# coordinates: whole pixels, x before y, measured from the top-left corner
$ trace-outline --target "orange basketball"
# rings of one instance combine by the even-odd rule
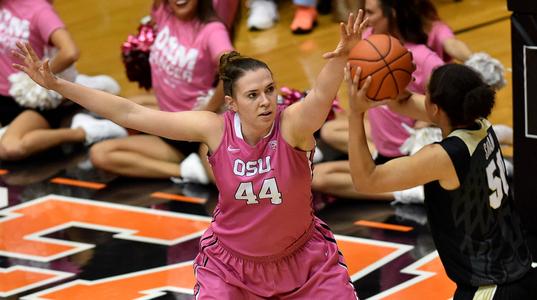
[[[361,67],[360,84],[360,88],[368,76],[372,76],[372,80],[367,95],[371,100],[395,99],[398,94],[406,88],[412,78],[412,73],[415,69],[412,59],[412,55],[403,45],[399,40],[391,36],[382,34],[375,34],[359,42],[351,51],[349,55],[349,62],[353,67],[357,66]],[[355,68],[351,68],[353,77],[355,72]]]

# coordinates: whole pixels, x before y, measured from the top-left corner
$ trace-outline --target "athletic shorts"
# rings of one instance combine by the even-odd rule
[[[190,154],[193,153],[198,153],[199,151],[200,143],[198,142],[178,141],[161,137],[162,140],[177,150],[186,157]]]
[[[0,95],[0,128],[8,125],[19,115],[23,112],[27,110],[33,110],[40,114],[47,122],[51,128],[59,128],[62,120],[67,116],[75,111],[75,109],[79,109],[81,107],[71,102],[64,102],[56,108],[47,110],[42,110],[27,108],[20,105],[11,97],[9,96]]]
[[[389,161],[400,157],[388,157],[383,155],[379,153],[378,153],[377,157],[374,160],[375,164],[378,165],[384,164]]]
[[[531,267],[525,276],[511,283],[499,285],[493,285],[478,287],[464,287],[458,286],[453,299],[457,300],[524,300],[537,299],[537,269]]]
[[[283,253],[277,255],[265,257],[250,257],[239,254],[223,245],[209,227],[200,240],[200,252],[194,261],[194,270],[197,282],[194,289],[195,299],[216,299],[220,300],[233,299],[249,300],[273,298],[285,300],[294,299],[336,299],[340,300],[357,299],[355,289],[351,281],[342,255],[338,248],[332,233],[326,224],[316,217],[309,230]]]

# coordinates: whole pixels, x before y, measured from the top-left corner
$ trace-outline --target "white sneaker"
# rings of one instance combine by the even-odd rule
[[[270,0],[251,0],[250,5],[250,9],[249,16],[247,20],[247,26],[249,30],[265,30],[271,28],[278,19],[278,14],[277,7],[275,2]]]
[[[85,131],[86,135],[86,139],[85,144],[90,145],[101,140],[114,138],[123,137],[127,136],[127,131],[122,127],[109,120],[103,119],[97,119],[88,114],[82,113],[77,113],[73,118],[71,125],[71,129],[81,128]]]
[[[514,166],[512,162],[504,158],[503,160],[506,172],[506,175],[510,178],[512,178],[514,174]]]
[[[78,74],[75,79],[75,83],[91,88],[107,92],[111,94],[118,95],[120,92],[120,87],[117,81],[112,78],[112,77],[105,75],[90,76],[82,74]]]
[[[192,153],[184,159],[180,164],[181,179],[171,178],[172,182],[178,183],[179,181],[183,183],[188,182],[204,184],[209,184],[209,178],[207,174],[199,156],[197,153]]]
[[[321,162],[323,160],[324,156],[321,150],[316,146],[314,151],[313,162],[314,164],[317,163]]]
[[[0,129],[0,140],[6,131],[8,127],[9,126],[5,126],[1,128]]]
[[[392,205],[399,203],[406,204],[420,204],[424,203],[425,196],[424,193],[424,186],[420,185],[406,190],[401,191],[397,191],[393,193],[395,201],[391,202]]]
[[[92,160],[88,158],[84,160],[78,163],[77,162],[77,167],[82,170],[86,171],[94,169],[94,167],[91,161]]]

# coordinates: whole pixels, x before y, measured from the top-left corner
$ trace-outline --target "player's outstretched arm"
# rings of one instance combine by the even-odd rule
[[[358,89],[359,84],[360,68],[356,70],[355,76],[351,80],[350,69],[348,66],[345,71],[345,76],[349,86],[349,102],[350,106],[349,123],[349,155],[351,174],[354,186],[357,191],[378,193],[402,190],[427,183],[436,180],[453,180],[456,176],[454,168],[448,155],[440,145],[431,145],[427,146],[414,155],[391,160],[383,165],[375,165],[368,147],[364,127],[364,114],[370,108],[385,104],[391,100],[379,101],[372,101],[366,96],[371,80],[369,76],[362,88]]]
[[[289,107],[285,112],[284,123],[286,118],[291,123],[289,127],[291,128],[293,135],[298,140],[310,138],[312,134],[320,128],[325,121],[343,78],[343,69],[347,61],[349,52],[361,38],[362,32],[367,23],[367,19],[364,20],[364,12],[360,9],[358,14],[350,14],[347,23],[348,24],[340,23],[340,40],[335,50],[322,56],[328,60],[318,76],[314,85],[305,100]]]
[[[24,44],[20,42],[16,44],[20,50],[13,53],[24,62],[20,64],[13,64],[14,67],[24,72],[37,83],[45,88],[56,91],[65,97],[98,114],[122,126],[155,135],[166,137],[171,139],[180,140],[207,142],[211,134],[223,130],[223,124],[220,118],[214,113],[205,111],[171,113],[150,109],[137,104],[124,98],[89,88],[58,78],[51,72],[48,60],[41,62],[34,51],[28,43]]]

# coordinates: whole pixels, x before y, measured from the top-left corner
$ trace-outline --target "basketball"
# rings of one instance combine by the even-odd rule
[[[412,73],[415,69],[412,59],[412,55],[399,40],[391,36],[383,34],[374,34],[365,39],[361,40],[351,51],[348,59],[351,66],[351,73],[353,77],[357,66],[361,68],[360,81],[360,88],[364,84],[365,80],[368,76],[372,77],[371,83],[367,95],[371,99],[377,101],[387,99],[395,99],[398,94],[403,91],[412,79]]]

